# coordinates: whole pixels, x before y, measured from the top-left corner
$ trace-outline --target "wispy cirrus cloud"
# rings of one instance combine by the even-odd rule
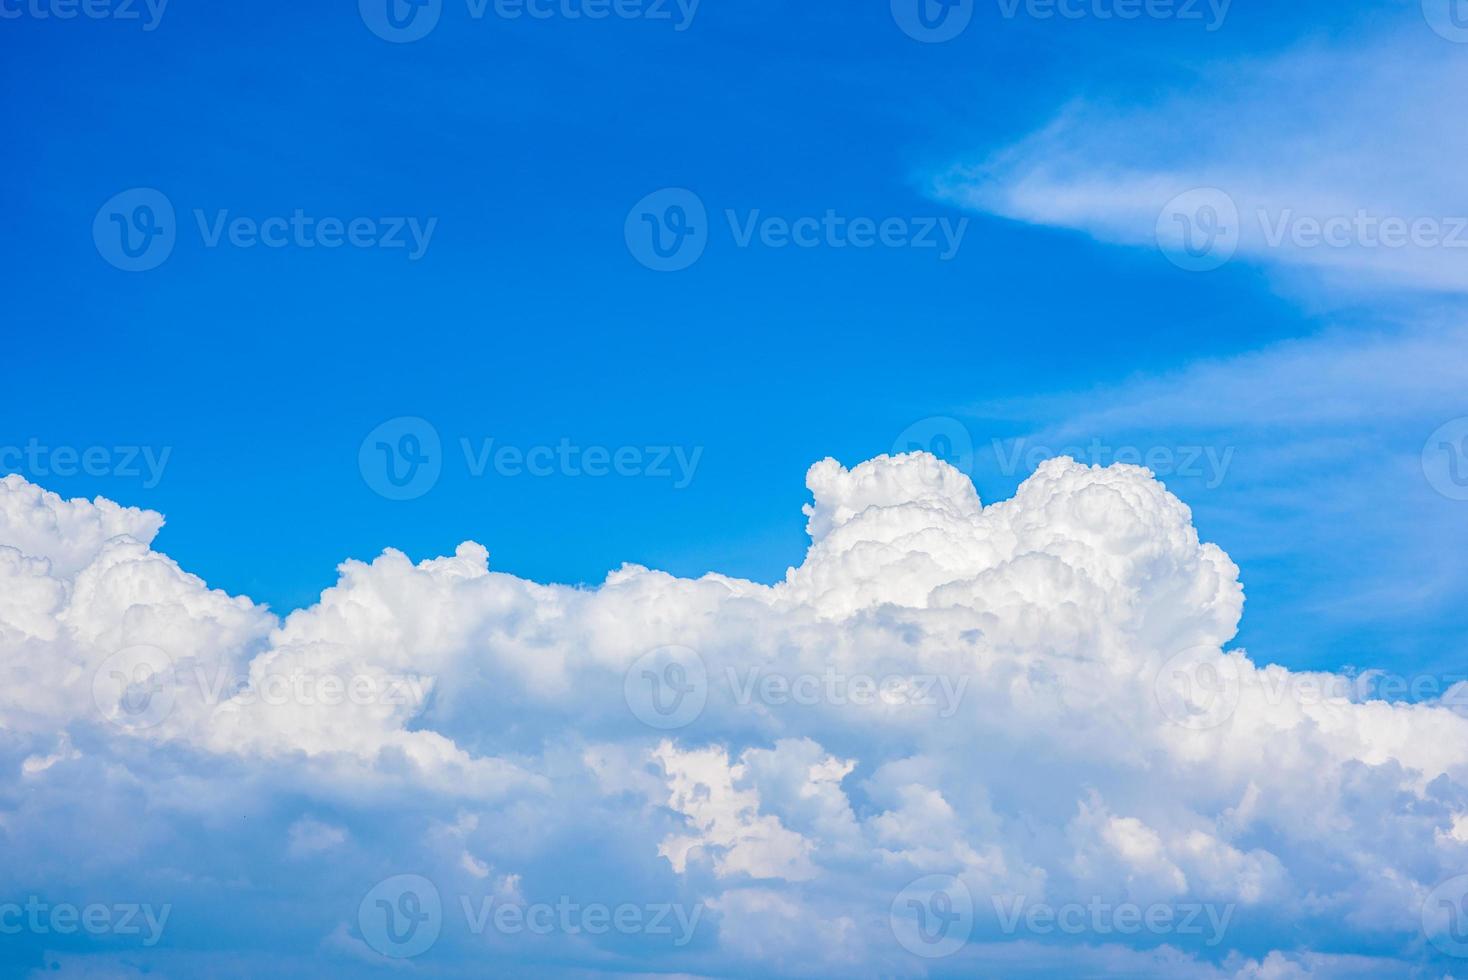
[[[974,160],[961,160],[932,179],[932,194],[960,205],[1025,222],[1082,231],[1102,241],[1136,247],[1159,247],[1188,267],[1209,268],[1233,258],[1285,270],[1318,272],[1333,286],[1401,287],[1459,293],[1468,291],[1468,186],[1461,180],[1461,161],[1468,156],[1468,131],[1458,124],[1468,72],[1463,46],[1446,42],[1415,17],[1388,36],[1356,42],[1308,44],[1275,56],[1211,64],[1146,101],[1114,101],[1101,96],[1078,97],[1035,133]]]

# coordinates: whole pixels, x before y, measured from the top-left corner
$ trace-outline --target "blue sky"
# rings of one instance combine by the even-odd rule
[[[691,579],[712,572],[772,585],[807,558],[810,466],[924,447],[963,465],[985,504],[1009,498],[1047,456],[1148,464],[1238,567],[1246,601],[1237,640],[1260,665],[1455,677],[1464,672],[1468,470],[1468,218],[1461,99],[1468,63],[1462,1],[1163,4],[1134,19],[1115,15],[1125,0],[1061,0],[1062,16],[1041,0],[960,0],[958,34],[929,44],[903,4],[631,3],[633,15],[590,19],[570,0],[518,19],[443,0],[425,37],[397,44],[373,4],[133,4],[137,17],[56,17],[66,0],[0,0],[0,112],[7,374],[0,468],[65,497],[100,497],[167,515],[154,547],[212,586],[284,614],[313,608],[349,558],[369,563],[391,547],[420,562],[480,542],[493,569],[535,582],[598,585],[626,562]],[[352,794],[301,811],[311,791],[294,785],[268,801],[222,797],[316,854],[342,842],[378,857],[417,815],[363,818]],[[827,765],[733,724],[721,731],[768,803],[785,793],[784,769]],[[211,938],[237,951],[280,910],[251,907],[248,930],[223,906],[172,950],[185,973]],[[586,746],[535,746],[532,696],[501,702],[488,668],[468,685],[509,717],[516,753],[581,754]],[[721,960],[711,939],[696,960],[668,966],[714,974],[820,973],[830,962]],[[447,692],[413,731],[446,731],[467,751],[494,746]],[[857,769],[862,820],[907,797],[887,767]],[[621,876],[672,889],[673,872],[621,857],[584,873],[592,892]],[[1398,943],[1302,928],[1316,948],[1343,955],[1396,955]],[[659,271],[645,228],[676,237],[675,203],[698,247]],[[1111,796],[1082,804],[1078,824],[1129,834],[1128,811]],[[1240,926],[1244,954],[1260,957],[1290,939],[1264,915]],[[575,873],[542,852],[520,869],[532,897]],[[467,867],[490,846],[448,806],[436,834],[465,839]],[[65,758],[76,735],[4,752],[6,758]],[[323,913],[279,944],[310,949],[336,920]],[[1296,882],[1342,884],[1332,858],[1312,856]],[[218,816],[189,813],[166,839],[199,841]],[[639,846],[632,824],[607,815],[606,850]],[[818,514],[870,492],[831,478]],[[1397,247],[1373,240],[1387,218],[1423,231]],[[1215,226],[1229,230],[1189,260],[1182,235]],[[582,828],[548,828],[544,851],[574,847]],[[699,866],[675,885],[689,894],[723,874]],[[252,619],[229,658],[265,648]],[[1346,240],[1321,245],[1308,227],[1337,220]],[[1292,846],[1261,831],[1239,854]],[[966,498],[946,482],[933,494],[964,515]],[[345,873],[302,902],[358,887]],[[238,880],[247,871],[225,864],[199,880]],[[423,480],[394,491],[385,465]],[[781,820],[825,825],[793,802]],[[859,757],[857,734],[825,744]]]
[[[1310,46],[1352,48],[1391,33],[1455,56],[1411,5],[1233,5],[1216,19],[1038,19],[980,5],[969,28],[949,43],[922,44],[901,33],[885,6],[837,12],[759,3],[700,5],[685,30],[672,20],[479,19],[451,3],[427,38],[403,45],[381,41],[351,9],[168,7],[159,21],[20,19],[6,25],[7,118],[11,147],[3,206],[15,230],[3,243],[14,361],[36,368],[11,377],[8,443],[171,449],[161,481],[47,475],[46,485],[69,495],[103,495],[167,513],[169,550],[215,586],[249,593],[284,611],[311,602],[344,556],[370,557],[387,545],[427,558],[470,538],[488,545],[495,567],[545,581],[595,581],[625,560],[691,574],[713,569],[772,582],[801,557],[801,474],[826,454],[852,463],[885,451],[910,423],[935,415],[962,418],[982,448],[1057,420],[1046,396],[1118,385],[1347,325],[1411,322],[1424,298],[1397,290],[1287,291],[1266,263],[1240,260],[1209,274],[1185,274],[1148,247],[1118,247],[1073,230],[962,209],[931,188],[946,174],[1024,140],[1076,99],[1090,100],[1097,129],[1254,61]],[[1208,444],[1236,449],[1237,476],[1209,495],[1174,480],[1208,535],[1242,562],[1252,605],[1244,628],[1293,625],[1265,656],[1315,667],[1356,662],[1360,645],[1430,659],[1463,636],[1444,608],[1395,618],[1383,634],[1316,603],[1349,568],[1353,533],[1379,519],[1368,507],[1273,527],[1263,490],[1288,491],[1298,476],[1261,435],[1221,426]],[[685,489],[655,478],[468,477],[459,439],[533,445],[703,447],[695,477]],[[262,219],[299,210],[310,216],[438,219],[421,259],[390,249],[206,248],[194,212]],[[956,257],[916,248],[738,248],[722,213],[969,220]],[[402,504],[373,496],[354,465],[360,440],[380,421],[422,416],[444,435],[448,467],[430,495]],[[710,208],[716,233],[699,262],[678,274],[655,274],[634,261],[621,234],[629,207],[662,187],[692,188]],[[89,231],[103,201],[134,186],[162,190],[180,214],[178,246],[159,269],[127,274],[101,260]],[[1144,434],[1094,432],[1106,444],[1193,445],[1203,440],[1155,416]],[[1372,474],[1401,509],[1442,505],[1390,474]],[[1377,543],[1371,560],[1417,562],[1423,541]],[[1222,140],[1239,119],[1209,116],[1182,142]],[[1023,474],[985,473],[977,481],[985,500],[1007,496]],[[1039,398],[1030,417],[994,417],[991,402]],[[1388,437],[1404,451],[1433,428],[1431,415]],[[1156,138],[1132,149],[1162,159],[1173,152]]]

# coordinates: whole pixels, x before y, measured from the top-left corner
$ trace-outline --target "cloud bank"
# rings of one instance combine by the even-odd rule
[[[807,558],[773,586],[711,574],[693,581],[628,564],[594,588],[544,585],[493,572],[481,545],[417,564],[393,550],[368,563],[349,560],[317,604],[281,619],[248,599],[214,591],[152,547],[163,518],[103,501],[65,501],[13,475],[0,482],[0,827],[4,839],[0,950],[13,971],[62,976],[540,975],[1066,975],[1248,977],[1417,975],[1456,963],[1468,841],[1468,729],[1456,687],[1384,693],[1364,677],[1291,673],[1230,646],[1244,608],[1237,567],[1219,547],[1199,541],[1188,509],[1143,469],[1049,460],[1008,500],[983,507],[968,477],[925,453],[811,467]]]

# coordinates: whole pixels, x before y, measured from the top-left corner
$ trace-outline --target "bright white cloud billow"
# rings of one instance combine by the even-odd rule
[[[1067,453],[1089,462],[1144,461],[1194,508],[1197,524],[1222,541],[1245,570],[1253,599],[1244,635],[1269,638],[1269,656],[1297,668],[1415,664],[1445,671],[1459,668],[1466,638],[1457,611],[1468,584],[1468,567],[1460,558],[1468,536],[1462,516],[1466,474],[1461,440],[1468,431],[1468,335],[1459,312],[1424,316],[1413,328],[1333,329],[1240,354],[1199,360],[1170,372],[1084,389],[967,405],[968,418],[1024,420],[1028,434],[1008,441],[984,439],[973,429],[977,474],[1022,477],[1043,458]]]
[[[214,592],[150,546],[162,518],[105,503],[66,502],[14,476],[0,482],[0,797],[6,902],[170,908],[159,934],[32,928],[5,937],[11,963],[56,975],[242,976],[566,974],[628,970],[689,975],[1057,975],[1085,960],[1088,975],[1236,977],[1412,975],[1460,951],[1449,928],[1468,854],[1468,726],[1452,696],[1370,701],[1365,684],[1267,667],[1268,651],[1228,650],[1245,602],[1235,564],[1195,534],[1188,509],[1141,469],[1048,461],[1007,501],[983,507],[967,477],[928,455],[917,454],[811,468],[808,557],[774,587],[713,575],[692,581],[628,565],[594,589],[541,585],[491,571],[481,546],[415,565],[398,552],[342,565],[339,585],[283,621],[248,600]],[[703,708],[681,718],[681,697],[697,695]]]

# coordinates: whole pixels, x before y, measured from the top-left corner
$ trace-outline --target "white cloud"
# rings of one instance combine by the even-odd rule
[[[345,829],[307,817],[303,817],[292,823],[288,831],[289,840],[288,849],[290,854],[295,857],[308,857],[335,849],[344,844],[348,835]]]
[[[775,815],[760,815],[761,801],[757,790],[736,788],[735,783],[744,779],[748,772],[743,764],[731,767],[723,748],[683,751],[664,741],[653,754],[666,771],[670,787],[669,806],[686,817],[694,834],[670,836],[660,844],[659,851],[679,873],[686,871],[690,854],[698,850],[715,850],[714,871],[719,878],[742,875],[755,879],[809,880],[817,873],[810,859],[811,843],[783,826]]]
[[[148,545],[162,519],[103,503],[65,502],[13,478],[0,482],[0,566],[11,586],[0,603],[0,764],[25,777],[23,792],[0,789],[4,880],[46,883],[46,890],[180,904],[178,943],[246,961],[262,944],[282,952],[271,973],[308,975],[311,955],[377,957],[359,941],[358,902],[376,882],[402,873],[427,876],[443,898],[444,932],[420,968],[431,976],[493,961],[514,969],[911,974],[1008,970],[1022,948],[1038,963],[1085,962],[1121,975],[1350,975],[1358,952],[1394,970],[1425,959],[1419,905],[1468,858],[1460,830],[1468,804],[1468,722],[1447,707],[1298,697],[1292,674],[1225,650],[1242,616],[1243,590],[1228,555],[1197,537],[1188,509],[1141,469],[1048,461],[1010,499],[984,508],[966,477],[927,455],[882,457],[849,470],[827,459],[809,472],[811,552],[774,587],[713,575],[690,581],[627,565],[594,589],[546,586],[490,571],[481,546],[415,565],[392,550],[370,563],[348,562],[319,603],[282,621],[247,600],[212,591]],[[1236,904],[1220,946],[1186,933],[1089,933],[1076,942],[1001,930],[992,901]],[[686,946],[656,934],[471,935],[459,909],[484,897],[499,902],[702,906],[710,912]],[[953,876],[976,899],[971,941],[948,960],[924,961],[897,944],[887,918],[898,893],[924,875]],[[673,732],[645,726],[624,701],[623,673],[646,651],[672,643],[696,650],[708,695],[702,715]],[[93,676],[118,649],[158,646],[180,667],[169,710],[147,727],[108,724],[94,703]],[[860,696],[854,678],[966,678],[954,711]],[[739,699],[737,675],[754,667],[790,677],[841,679],[841,697]],[[1189,651],[1213,673],[1175,676],[1178,652]],[[360,681],[361,698],[333,697],[326,676]],[[1178,724],[1178,703],[1210,716],[1217,728]],[[195,683],[195,667],[227,678],[223,686]],[[84,828],[112,826],[105,842]]]
[[[1019,476],[1034,457],[1068,452],[1106,462],[1119,457],[1118,447],[1132,447],[1138,460],[1158,449],[1165,453],[1158,476],[1193,505],[1199,524],[1228,543],[1231,554],[1254,573],[1250,623],[1270,638],[1269,657],[1284,663],[1331,667],[1418,664],[1424,669],[1446,670],[1457,662],[1465,635],[1455,611],[1468,581],[1468,568],[1457,557],[1468,542],[1460,501],[1449,498],[1423,463],[1434,431],[1467,413],[1461,379],[1468,375],[1468,336],[1458,315],[1439,313],[1412,329],[1330,330],[1242,354],[1201,360],[1166,374],[1138,377],[1095,388],[971,406],[974,417],[1024,420],[1026,435],[1006,442],[980,440],[980,470],[1018,460]]]
[[[1459,95],[1468,83],[1468,67],[1459,50],[1425,28],[1415,9],[1404,9],[1403,27],[1386,36],[1329,45],[1314,42],[1271,57],[1214,63],[1181,77],[1174,87],[1135,104],[1079,97],[1036,132],[981,159],[961,161],[933,181],[935,194],[971,208],[1034,224],[1080,230],[1103,242],[1155,248],[1163,210],[1176,196],[1205,187],[1224,191],[1238,210],[1237,253],[1248,260],[1324,274],[1333,288],[1399,286],[1462,293],[1468,285],[1468,196],[1459,177],[1459,163],[1468,152],[1468,135],[1447,121],[1460,115]],[[1400,244],[1379,223],[1389,218],[1404,221],[1407,235]],[[1309,223],[1348,219],[1328,228],[1330,238]],[[1163,241],[1173,245],[1170,213]]]

